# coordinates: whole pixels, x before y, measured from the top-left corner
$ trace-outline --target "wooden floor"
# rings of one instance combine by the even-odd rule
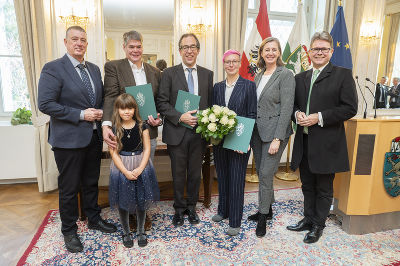
[[[15,265],[29,244],[45,216],[49,210],[58,208],[58,191],[46,193],[38,193],[37,183],[25,184],[0,185],[0,265]],[[300,187],[301,185],[299,181],[282,181],[274,178],[274,189]],[[164,182],[159,184],[163,197],[172,198],[173,194],[172,182]],[[245,191],[254,191],[258,190],[258,183],[246,183]],[[99,204],[107,203],[107,191],[100,191],[99,198]],[[214,179],[212,195],[218,194],[217,183]],[[200,194],[203,192],[201,188]]]

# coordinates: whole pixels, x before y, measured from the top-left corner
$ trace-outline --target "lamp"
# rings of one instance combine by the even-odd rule
[[[196,0],[191,0],[190,3],[190,7],[188,11],[187,9],[186,15],[184,26],[186,32],[196,33],[194,34],[200,35],[204,34],[209,31],[212,30],[212,24],[208,22],[210,21],[209,17],[207,13],[207,8],[203,5],[204,1]]]
[[[374,21],[370,20],[365,22],[361,25],[360,32],[360,37],[362,42],[366,44],[368,44],[378,39],[379,39],[378,33],[378,29],[377,25]]]
[[[80,26],[86,30],[89,23],[89,18],[87,14],[87,9],[86,11],[86,15],[84,16],[80,16],[74,15],[74,11],[72,7],[71,12],[71,14],[69,15],[64,15],[66,16],[61,15],[59,16],[60,20],[61,23],[65,24],[65,28],[67,29],[71,26],[76,26],[74,25]]]

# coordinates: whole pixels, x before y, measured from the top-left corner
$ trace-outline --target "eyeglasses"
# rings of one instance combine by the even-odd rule
[[[238,60],[233,60],[231,61],[224,61],[224,64],[227,65],[232,65],[230,64],[235,65],[236,65],[240,63],[240,61]]]
[[[183,45],[185,46],[180,46],[179,49],[184,51],[186,52],[190,49],[193,51],[195,51],[200,48],[196,45],[187,46],[189,45]]]
[[[315,54],[319,52],[321,52],[325,54],[330,53],[328,52],[332,49],[331,48],[323,47],[314,47],[316,48],[311,48],[310,51]]]

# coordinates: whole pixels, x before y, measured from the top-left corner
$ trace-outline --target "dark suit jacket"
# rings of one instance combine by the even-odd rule
[[[275,138],[282,140],[286,139],[292,134],[291,117],[293,110],[295,83],[292,72],[283,66],[278,66],[263,89],[257,103],[257,115],[256,124],[260,137],[263,142],[270,142]],[[257,74],[255,78],[255,81],[257,88],[266,69]]]
[[[181,141],[185,132],[186,127],[179,125],[179,119],[182,114],[175,109],[175,105],[179,89],[180,90],[189,91],[182,64],[180,64],[164,70],[159,88],[159,91],[157,99],[157,104],[158,110],[164,118],[163,134],[162,135],[164,143],[172,145],[178,145]],[[202,110],[208,108],[212,104],[213,72],[207,69],[197,65],[198,83],[198,90],[200,98],[199,109]]]
[[[314,84],[311,94],[309,112],[310,114],[321,112],[323,120],[323,127],[316,124],[308,128],[308,157],[309,167],[312,173],[325,174],[348,171],[349,167],[346,139],[344,126],[343,122],[351,118],[357,113],[358,101],[355,84],[351,70],[335,66],[329,63],[319,75]],[[312,73],[312,69],[295,75],[296,86],[295,93],[294,110],[292,118],[295,122],[294,113],[299,110],[306,113],[307,102]],[[303,127],[298,125],[294,142],[291,166],[293,170],[297,169],[302,159],[303,151]]]
[[[383,102],[380,101],[381,95],[381,86],[382,86],[379,82],[378,84],[376,84],[375,98],[376,108],[386,108],[387,102],[387,97],[386,86],[383,86],[382,91],[383,91]]]
[[[66,54],[63,57],[45,64],[41,73],[38,85],[38,103],[40,111],[50,116],[49,138],[49,142],[52,147],[63,148],[81,148],[86,147],[90,143],[93,132],[93,123],[86,121],[81,121],[80,116],[81,110],[93,107],[97,109],[101,109],[103,104],[103,87],[101,73],[97,66],[87,61],[85,63],[89,72],[94,85],[96,101],[95,106],[91,105],[88,92],[84,86],[82,80]],[[97,130],[97,131],[101,139],[101,130]],[[101,128],[100,122],[96,127]]]
[[[400,107],[400,84],[396,87],[398,88],[394,88],[394,86],[388,91],[388,95],[390,95],[389,104],[391,109],[392,108],[396,108]]]
[[[239,78],[237,81],[233,90],[227,106],[229,109],[234,111],[237,115],[254,119],[256,118],[257,106],[257,99],[255,83],[239,76]],[[225,99],[226,84],[225,80],[215,84],[213,90],[213,104],[222,106],[226,106]]]
[[[103,121],[112,121],[113,106],[116,98],[120,95],[126,92],[124,87],[136,86],[136,84],[132,70],[132,69],[127,58],[123,59],[115,60],[106,63],[104,67],[105,72],[104,83],[104,108]],[[147,63],[143,62],[143,65],[146,77],[147,83],[151,83],[155,100],[157,95],[160,82],[161,78],[161,74],[160,70],[154,67]],[[158,133],[157,127],[149,126],[150,136],[152,139],[157,137]],[[147,117],[142,117],[143,120],[147,120]]]

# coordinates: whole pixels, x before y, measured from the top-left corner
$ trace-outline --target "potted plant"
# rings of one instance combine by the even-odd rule
[[[23,108],[19,108],[12,114],[11,123],[12,125],[27,124],[32,124],[31,119],[31,115],[32,117],[31,111],[26,109],[24,106]]]

